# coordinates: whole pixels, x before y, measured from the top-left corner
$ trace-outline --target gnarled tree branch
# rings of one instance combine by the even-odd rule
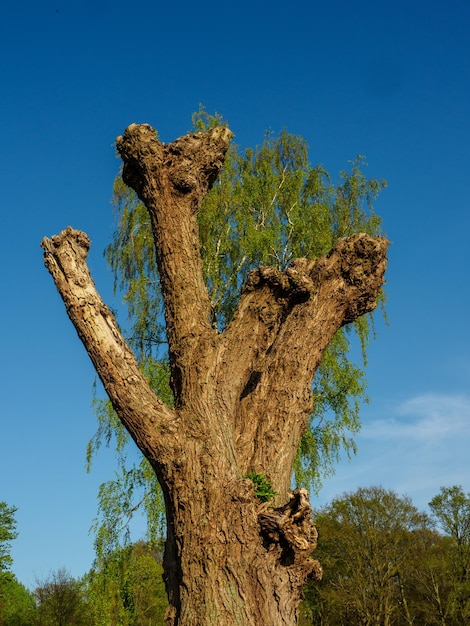
[[[284,273],[272,268],[261,268],[251,273],[245,286],[237,312],[227,332],[227,337],[234,337],[238,370],[244,373],[239,376],[239,403],[234,420],[234,435],[239,458],[249,459],[247,470],[267,472],[278,490],[285,493],[289,486],[290,477],[285,474],[285,467],[290,467],[312,408],[311,384],[325,349],[337,330],[342,326],[373,310],[376,306],[384,279],[388,241],[384,238],[359,234],[340,240],[328,255],[318,260],[296,259]]]
[[[44,261],[64,302],[68,314],[91,360],[118,415],[144,455],[152,462],[162,465],[179,447],[176,436],[179,431],[176,413],[161,402],[150,388],[132,352],[125,343],[113,315],[98,294],[86,263],[90,242],[88,236],[83,232],[69,227],[57,236],[43,239],[41,245],[44,250]]]
[[[361,234],[341,239],[329,254],[317,260],[296,259],[284,273],[266,266],[250,273],[234,316],[223,336],[211,327],[209,297],[204,283],[196,217],[203,199],[221,169],[231,135],[224,127],[189,135],[168,144],[160,143],[150,125],[132,125],[116,141],[124,162],[123,181],[132,186],[147,207],[151,218],[166,319],[175,409],[169,409],[153,393],[121,335],[114,318],[97,293],[85,262],[90,242],[84,233],[68,228],[57,237],[42,240],[45,261],[75,327],[122,422],[156,471],[165,495],[168,534],[164,562],[170,604],[168,624],[274,624],[293,625],[306,576],[321,577],[321,567],[309,556],[317,541],[306,490],[296,489],[286,505],[272,510],[262,508],[242,476],[251,471],[266,474],[283,502],[289,490],[294,455],[312,409],[311,384],[325,349],[338,328],[375,308],[383,282],[388,241]]]
[[[219,127],[208,132],[187,135],[167,144],[159,142],[153,128],[146,124],[139,125],[131,124],[122,137],[117,137],[117,148],[124,162],[123,180],[135,190],[146,206],[150,214],[156,249],[156,256],[164,299],[173,387],[176,404],[190,391],[185,373],[215,335],[210,322],[210,302],[203,278],[197,221],[196,217],[204,197],[213,184],[223,164],[232,134],[227,128]]]

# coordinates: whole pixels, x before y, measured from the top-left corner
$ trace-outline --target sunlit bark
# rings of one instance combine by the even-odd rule
[[[165,496],[168,534],[164,563],[169,602],[168,625],[295,625],[302,587],[307,577],[320,578],[322,568],[310,556],[316,545],[316,532],[307,493],[303,490],[288,494],[293,460],[312,408],[311,383],[326,346],[339,328],[375,308],[381,290],[386,264],[387,240],[360,234],[340,240],[328,255],[318,260],[296,259],[284,273],[268,266],[250,273],[234,316],[225,333],[219,333],[211,326],[209,297],[203,281],[196,214],[219,172],[232,134],[225,127],[185,136],[169,144],[160,143],[150,125],[132,125],[117,140],[117,148],[124,162],[123,181],[133,187],[150,212],[164,302],[175,409],[168,409],[152,392],[119,331],[114,318],[97,293],[85,262],[90,240],[83,232],[69,229],[43,242],[45,260],[72,321],[121,420],[156,472]],[[256,499],[252,482],[243,476],[251,471],[268,475],[279,495],[274,509]]]

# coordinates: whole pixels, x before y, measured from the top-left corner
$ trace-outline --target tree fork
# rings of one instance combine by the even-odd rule
[[[306,577],[320,578],[322,569],[310,555],[317,542],[306,490],[289,491],[293,460],[312,408],[311,384],[327,344],[339,328],[375,308],[383,282],[388,241],[359,234],[339,240],[329,254],[319,259],[295,259],[283,273],[267,266],[251,272],[243,288],[235,314],[224,333],[218,333],[210,324],[210,301],[203,280],[197,221],[198,209],[222,167],[232,133],[226,127],[188,135],[166,145],[160,142],[151,126],[131,124],[116,143],[124,162],[123,180],[134,188],[150,213],[164,302],[175,409],[167,408],[151,390],[112,315],[97,293],[85,262],[90,242],[84,233],[68,228],[57,237],[42,240],[45,262],[64,301],[68,313],[124,426],[155,469],[166,499],[168,532],[164,566],[169,603],[168,625],[268,625],[291,626],[296,623],[297,609]],[[252,471],[268,475],[278,496],[275,509],[257,500],[252,481],[242,477]]]

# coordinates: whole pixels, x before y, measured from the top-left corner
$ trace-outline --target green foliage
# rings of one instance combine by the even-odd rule
[[[409,626],[416,624],[431,626],[459,626],[470,623],[470,590],[461,577],[457,536],[463,537],[465,525],[467,498],[460,487],[442,488],[440,493],[429,504],[445,535],[439,534],[430,518],[416,509],[409,499],[378,487],[369,487],[338,497],[315,514],[315,521],[319,533],[318,548],[315,554],[322,564],[324,573],[323,580],[318,584],[308,584],[305,590],[305,600],[301,607],[299,625],[338,626],[372,626],[378,624]],[[441,523],[441,517],[452,522]]]
[[[15,515],[17,508],[13,506],[8,506],[6,502],[0,502],[0,626],[30,626],[33,622],[35,610],[34,598],[10,571],[13,560],[10,554],[11,543],[17,536]]]
[[[273,488],[271,482],[267,478],[265,474],[260,474],[255,472],[251,472],[244,475],[243,478],[248,478],[253,482],[254,486],[254,492],[256,497],[262,502],[268,502],[274,499],[278,494]]]
[[[241,152],[235,144],[230,147],[224,167],[214,187],[205,199],[199,215],[199,227],[205,279],[211,297],[213,322],[220,330],[224,329],[230,319],[238,299],[240,289],[249,271],[262,265],[272,265],[284,271],[293,258],[302,257],[315,258],[327,253],[339,238],[357,232],[376,234],[380,231],[380,220],[373,212],[372,205],[385,182],[366,179],[360,168],[365,165],[363,157],[359,157],[353,162],[350,172],[342,171],[339,176],[339,183],[335,185],[321,165],[310,167],[308,160],[308,146],[302,138],[283,130],[277,138],[268,131],[261,146]]]
[[[0,502],[0,573],[8,570],[13,562],[10,553],[10,543],[16,538],[18,534],[16,531],[16,521],[14,515],[18,508],[12,506],[8,506],[6,502]]]
[[[19,582],[14,575],[8,572],[0,574],[0,625],[5,626],[30,626],[35,623],[36,617],[36,608],[33,595]]]
[[[87,626],[92,624],[85,589],[82,582],[73,578],[64,567],[52,573],[47,579],[41,582],[34,592],[37,605],[37,624],[41,626]]]
[[[129,523],[136,511],[140,509],[147,519],[147,540],[154,541],[163,536],[164,526],[164,506],[163,495],[156,479],[155,473],[146,459],[142,456],[139,464],[133,464],[129,469],[126,465],[126,456],[119,460],[119,466],[114,479],[101,484],[98,497],[100,515],[95,519],[92,529],[95,535],[95,549],[98,556],[102,557],[122,544],[127,544],[130,540]]]
[[[465,494],[461,486],[447,487],[442,487],[439,494],[434,497],[429,504],[435,520],[441,528],[450,538],[447,548],[452,564],[449,573],[452,583],[452,601],[450,605],[450,610],[460,623],[470,623],[470,494]]]
[[[114,479],[101,484],[98,496],[99,513],[92,526],[95,537],[95,549],[98,557],[103,557],[109,552],[130,541],[129,523],[136,511],[140,510],[145,515],[147,524],[147,540],[154,542],[163,535],[165,514],[163,496],[154,471],[145,457],[140,454],[138,462],[129,462],[127,453],[130,437],[119,420],[108,398],[98,398],[95,390],[93,404],[98,421],[98,429],[87,448],[87,467],[90,472],[93,459],[103,443],[108,446],[114,442],[117,465]],[[152,387],[162,400],[172,406],[172,397],[169,385],[169,366],[166,360],[157,361],[149,357],[144,357],[140,365]]]
[[[163,319],[163,305],[156,263],[153,238],[148,211],[143,204],[138,201],[137,197],[123,182],[120,176],[115,179],[113,199],[115,210],[119,218],[118,226],[113,235],[113,242],[106,248],[105,255],[114,275],[114,292],[123,293],[123,300],[127,307],[129,319],[131,323],[130,332],[127,339],[140,361],[144,361],[146,357],[152,355],[165,340],[165,330],[161,320]]]
[[[110,552],[103,558],[98,559],[95,566],[86,577],[87,591],[91,606],[94,623],[101,626],[151,626],[164,623],[164,615],[167,605],[167,600],[162,577],[161,549],[159,544],[139,542]]]
[[[340,237],[359,232],[375,235],[381,233],[381,220],[373,212],[373,204],[386,182],[367,178],[363,171],[367,163],[359,156],[334,180],[321,165],[310,166],[306,141],[284,130],[277,136],[267,131],[262,143],[254,148],[242,150],[232,143],[229,149],[223,170],[204,202],[198,217],[203,271],[211,302],[211,317],[214,327],[223,332],[231,318],[243,283],[249,271],[261,265],[270,265],[283,269],[296,257],[318,257],[328,252]],[[117,176],[114,187],[114,204],[117,217],[117,226],[105,255],[113,272],[115,292],[121,294],[129,314],[127,338],[143,367],[152,379],[152,386],[169,406],[172,402],[169,379],[165,328],[163,322],[163,304],[148,213],[133,191]],[[364,365],[372,322],[372,316],[365,316],[353,324],[351,329],[340,329],[326,353],[313,385],[316,405],[307,430],[301,442],[294,470],[296,483],[319,488],[323,476],[331,473],[342,450],[350,454],[355,452],[354,436],[360,428],[359,407],[367,398],[363,366],[355,364],[349,356],[356,340],[361,347]],[[130,496],[135,494],[130,485],[135,478],[146,494],[153,494],[158,488],[153,480],[145,488],[143,465],[127,467],[125,453],[128,437],[114,414],[108,400],[95,400],[99,428],[88,449],[89,463],[102,443],[115,442],[119,468],[117,479],[105,485],[100,494],[101,520],[94,530],[114,537],[119,506],[113,504],[122,500],[121,518],[124,522],[135,508]],[[225,122],[220,115],[210,115],[202,107],[193,117],[193,129],[200,132]],[[138,495],[143,503],[150,502],[145,495]]]
[[[302,437],[294,467],[295,478],[298,483],[309,483],[319,489],[321,482],[321,476],[333,473],[335,464],[339,459],[342,450],[346,450],[349,455],[355,453],[356,448],[353,436],[360,431],[360,403],[368,401],[365,391],[366,383],[364,370],[349,359],[350,341],[347,331],[343,329],[336,334],[328,346],[314,380],[313,393],[315,400],[314,408],[309,420],[309,428]]]

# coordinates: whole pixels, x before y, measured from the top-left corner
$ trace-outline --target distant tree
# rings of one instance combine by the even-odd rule
[[[220,126],[163,144],[149,125],[130,125],[116,143],[124,163],[122,181],[133,188],[148,211],[155,245],[158,286],[164,304],[172,405],[156,394],[145,374],[145,362],[139,362],[127,345],[114,318],[97,293],[85,262],[90,243],[86,234],[70,228],[42,243],[48,268],[109,397],[116,414],[154,470],[162,490],[166,508],[165,583],[169,598],[167,624],[192,625],[294,625],[305,579],[321,575],[319,564],[310,557],[317,540],[306,489],[289,490],[302,436],[309,433],[314,444],[314,431],[308,429],[315,401],[321,402],[322,395],[312,393],[313,380],[329,343],[341,354],[337,331],[375,309],[381,297],[388,241],[376,235],[377,227],[367,203],[379,187],[354,173],[331,200],[321,186],[326,176],[315,170],[299,170],[288,149],[279,151],[274,176],[262,166],[262,159],[250,154],[244,164],[251,172],[243,204],[222,198],[220,231],[210,229],[214,262],[219,264],[220,281],[212,283],[204,271],[200,234],[205,228],[197,219],[208,191],[222,192],[215,182],[222,167],[232,133]],[[223,272],[231,250],[222,251],[223,237],[231,232],[243,210],[256,242],[250,250],[267,250],[274,244],[270,266],[255,267],[270,260],[259,257],[245,264],[242,249],[234,245],[233,280]],[[248,475],[266,477],[277,500],[261,503],[255,482]],[[290,197],[291,183],[298,177],[304,181],[300,194]],[[308,231],[315,233],[318,224],[318,246],[308,245]],[[158,320],[160,311],[145,310],[145,315]],[[310,457],[315,456],[315,445],[309,446]],[[144,253],[136,261],[147,263]],[[266,188],[261,200],[256,194]]]
[[[6,502],[0,502],[0,574],[10,569],[12,562],[12,558],[10,554],[11,547],[10,544],[16,538],[18,534],[16,530],[16,521],[14,515],[18,508],[12,506],[8,506]]]
[[[399,496],[380,487],[363,488],[335,499],[314,517],[319,533],[318,554],[324,568],[324,576],[322,582],[308,590],[305,612],[310,614],[311,623],[332,626],[348,625],[375,626],[410,625],[414,623],[410,596],[405,580],[409,563],[415,560],[416,533],[427,527],[427,517],[416,509],[408,498]]]
[[[87,626],[91,624],[85,593],[81,582],[73,578],[66,569],[62,568],[52,574],[38,585],[34,592],[36,598],[38,626]]]
[[[451,538],[441,535],[432,527],[420,529],[414,533],[414,550],[408,561],[406,569],[401,577],[401,581],[409,599],[410,612],[414,620],[413,624],[424,624],[428,626],[461,626],[461,622],[453,618],[455,590],[453,578],[451,574],[453,567],[453,558],[449,543]]]
[[[442,487],[439,494],[434,497],[429,504],[435,520],[442,530],[450,539],[448,547],[448,553],[452,563],[450,574],[452,578],[453,598],[453,609],[451,613],[458,623],[465,624],[470,623],[470,494],[465,494],[461,486],[454,486],[450,487]]]
[[[114,550],[105,557],[98,560],[95,566],[86,577],[87,591],[94,619],[97,624],[105,626],[117,624],[124,626],[152,626],[164,623],[164,616],[168,603],[162,578],[161,549],[144,542],[138,543]]]
[[[28,591],[25,586],[20,583],[12,573],[0,574],[0,626],[31,626],[36,623],[36,608],[33,594]]]
[[[0,626],[29,626],[33,623],[34,605],[33,597],[17,579],[10,570],[13,560],[10,553],[11,543],[17,536],[15,515],[17,508],[13,506],[8,506],[6,502],[0,502]]]

